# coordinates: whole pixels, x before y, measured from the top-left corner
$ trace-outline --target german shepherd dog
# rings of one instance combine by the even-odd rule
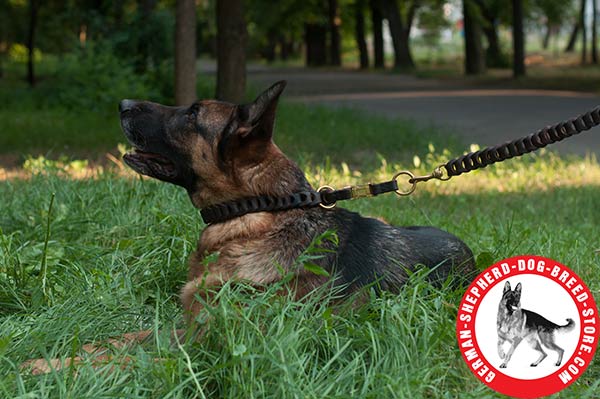
[[[459,277],[473,276],[474,264],[471,249],[454,235],[432,227],[393,227],[376,219],[366,218],[344,209],[326,209],[318,207],[249,213],[223,222],[210,224],[203,230],[196,251],[190,256],[188,280],[180,294],[186,321],[191,326],[202,309],[201,303],[227,281],[242,281],[262,287],[282,280],[285,274],[293,273],[290,284],[296,297],[300,298],[325,283],[331,282],[349,294],[368,284],[393,292],[400,289],[410,272],[419,264],[431,268],[430,279],[436,282],[443,281],[452,273]],[[172,107],[144,101],[122,100],[119,106],[122,129],[135,150],[123,156],[125,163],[136,172],[185,188],[194,206],[201,209],[217,204],[265,195],[280,197],[303,191],[314,191],[297,165],[285,156],[272,140],[277,103],[286,83],[282,81],[275,84],[261,94],[250,104],[240,105],[214,100],[199,101],[187,107]],[[296,266],[295,260],[311,243],[313,239],[328,231],[336,231],[339,245],[316,262],[330,275],[317,274]],[[219,253],[216,261],[207,263],[206,258],[211,253]],[[148,331],[139,336],[148,337]]]
[[[555,365],[561,366],[564,350],[555,343],[554,333],[558,331],[568,332],[575,328],[574,319],[566,318],[567,324],[563,326],[553,323],[537,313],[521,308],[521,298],[522,286],[519,282],[513,291],[511,289],[510,282],[506,281],[504,288],[502,298],[499,304],[497,322],[498,343],[497,347],[499,356],[503,361],[499,368],[506,368],[517,346],[524,340],[534,349],[540,353],[539,358],[529,366],[536,367],[548,356],[541,345],[558,353],[558,358]],[[510,347],[507,353],[504,352],[503,346],[505,342],[510,342]]]
[[[293,285],[297,296],[301,297],[328,281],[328,277],[302,269],[292,270],[296,259],[307,247],[315,237],[329,230],[337,232],[339,247],[320,260],[321,265],[335,280],[335,284],[345,286],[348,293],[374,282],[384,290],[397,291],[406,280],[408,271],[421,264],[433,269],[432,278],[436,281],[444,280],[453,270],[463,275],[474,271],[472,252],[463,242],[451,234],[432,227],[397,228],[340,208],[330,209],[315,207],[308,209],[293,209],[284,211],[252,213],[220,223],[208,225],[202,233],[196,251],[190,258],[188,281],[180,295],[188,323],[193,321],[202,308],[196,297],[206,297],[207,288],[213,290],[229,280],[241,280],[258,285],[271,284],[283,278],[280,268],[294,275]],[[149,102],[123,100],[120,105],[122,131],[136,150],[124,156],[124,161],[138,173],[184,187],[194,205],[200,209],[213,205],[261,195],[280,197],[301,191],[313,190],[299,167],[282,153],[272,140],[277,102],[286,84],[282,80],[263,92],[252,104],[240,105],[210,100],[197,102],[188,107],[169,107]],[[217,261],[208,264],[204,261],[206,254],[219,253]]]

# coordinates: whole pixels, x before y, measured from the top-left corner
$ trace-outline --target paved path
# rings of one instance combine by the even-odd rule
[[[477,143],[483,146],[493,145],[534,132],[545,126],[573,117],[600,105],[600,97],[594,94],[562,91],[520,90],[505,88],[491,88],[483,89],[469,81],[453,82],[420,79],[410,76],[385,73],[364,73],[348,71],[329,71],[294,69],[273,69],[262,67],[249,68],[249,80],[255,87],[266,87],[277,80],[284,79],[288,81],[287,98],[299,101],[357,108],[390,117],[411,119],[422,125],[441,127],[463,138],[466,143]],[[582,155],[593,153],[600,159],[600,126],[556,144],[551,147],[564,154],[572,153]]]

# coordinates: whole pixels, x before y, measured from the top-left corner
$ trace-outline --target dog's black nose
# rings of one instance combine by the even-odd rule
[[[119,112],[123,113],[123,112],[131,110],[136,104],[136,101],[127,99],[123,99],[119,104]]]

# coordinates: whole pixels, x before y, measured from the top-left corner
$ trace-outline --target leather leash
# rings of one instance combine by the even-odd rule
[[[329,186],[322,186],[316,191],[304,191],[281,197],[267,196],[263,195],[214,205],[201,210],[201,215],[205,223],[209,224],[223,222],[250,213],[269,211],[278,211],[298,208],[321,207],[328,209],[335,207],[337,201],[376,196],[384,193],[393,192],[402,196],[410,195],[414,192],[418,183],[434,179],[446,181],[453,177],[499,162],[515,157],[521,156],[600,125],[600,106],[577,117],[544,128],[535,133],[498,145],[486,148],[457,157],[435,168],[433,172],[424,176],[416,176],[409,171],[401,171],[394,175],[392,180],[380,183],[371,183],[363,185],[351,186],[336,190]],[[398,179],[402,176],[408,176],[407,182],[410,186],[405,191],[399,190]]]

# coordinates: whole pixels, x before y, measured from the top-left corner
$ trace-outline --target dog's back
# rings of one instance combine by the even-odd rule
[[[337,282],[348,286],[352,290],[372,283],[383,290],[395,292],[406,282],[408,272],[414,271],[417,264],[432,269],[429,276],[432,281],[439,283],[446,279],[451,272],[468,279],[473,277],[474,265],[472,252],[462,241],[449,233],[433,227],[395,227],[373,218],[367,218],[344,209],[324,211],[319,208],[285,213],[280,220],[275,231],[270,234],[279,245],[291,249],[298,243],[285,264],[293,264],[293,260],[306,248],[306,244],[314,237],[322,234],[329,230],[336,233],[339,241],[337,247],[330,243],[324,246],[333,252],[323,254],[323,258],[315,261],[331,274],[336,274]]]

